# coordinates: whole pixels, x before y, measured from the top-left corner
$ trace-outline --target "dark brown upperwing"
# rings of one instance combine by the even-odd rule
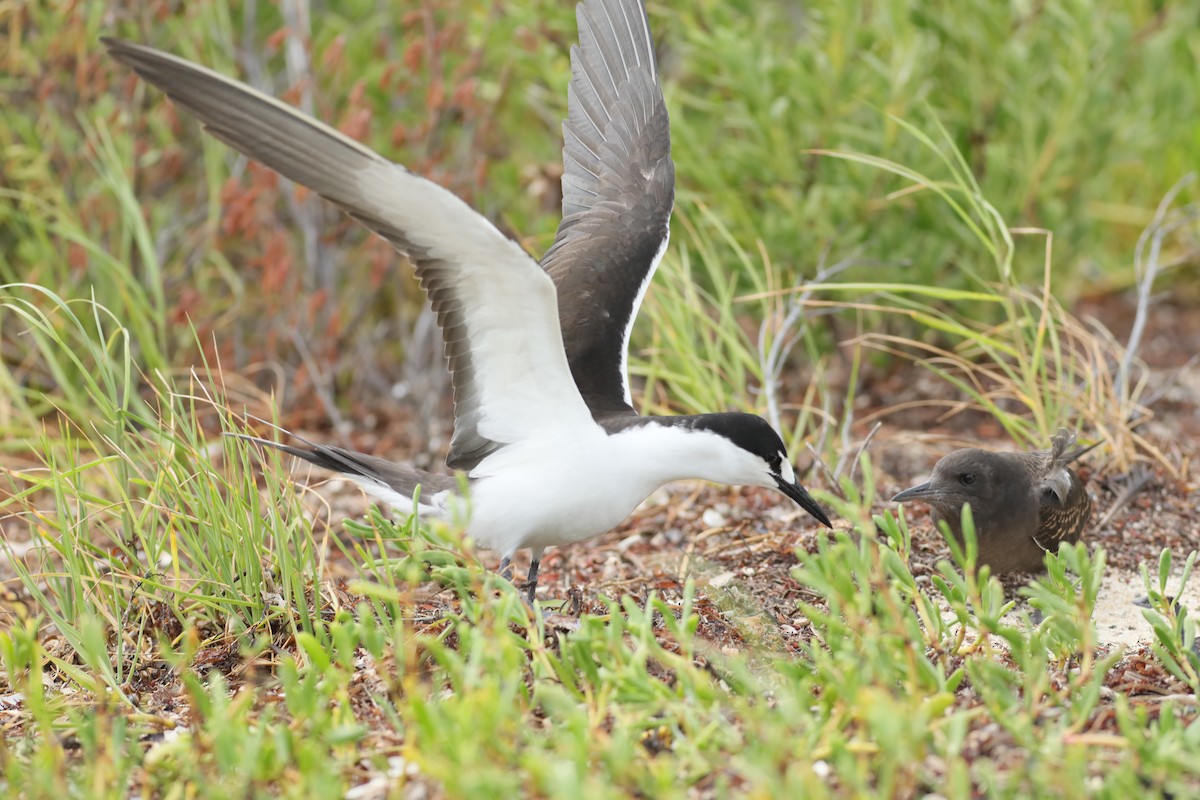
[[[559,316],[568,361],[577,387],[595,418],[633,412],[629,400],[626,360],[629,331],[667,240],[669,219],[674,199],[674,168],[670,156],[670,131],[645,12],[639,0],[587,0],[577,8],[580,45],[571,49],[572,71],[564,132],[563,217],[554,242],[540,262],[557,285]]]

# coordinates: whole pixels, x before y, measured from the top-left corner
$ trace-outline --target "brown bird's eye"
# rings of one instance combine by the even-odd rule
[[[964,473],[960,475],[960,482],[964,485],[970,485],[974,483],[977,477],[972,473]]]

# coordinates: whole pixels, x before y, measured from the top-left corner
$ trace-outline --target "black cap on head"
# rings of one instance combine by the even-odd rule
[[[787,458],[786,447],[781,437],[764,419],[752,414],[728,412],[702,415],[695,418],[692,426],[697,429],[706,429],[725,437],[741,448],[763,459],[768,465],[780,491],[793,500],[815,519],[827,527],[833,527],[826,513],[794,476],[790,481],[784,478],[784,473],[793,474],[790,465],[784,470],[784,464]]]

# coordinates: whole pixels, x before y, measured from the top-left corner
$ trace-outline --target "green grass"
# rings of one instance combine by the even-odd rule
[[[816,553],[801,552],[795,579],[822,602],[801,603],[812,637],[798,654],[774,650],[763,643],[742,654],[724,654],[698,636],[691,583],[669,601],[606,601],[607,611],[560,629],[553,616],[529,616],[516,590],[461,553],[462,544],[409,521],[400,529],[377,514],[346,528],[363,576],[345,587],[320,579],[309,571],[335,543],[312,549],[286,485],[270,472],[262,499],[244,477],[229,485],[211,462],[213,450],[179,435],[176,470],[162,471],[152,493],[135,480],[129,496],[107,504],[97,495],[85,523],[53,528],[60,514],[38,515],[44,541],[59,545],[60,574],[50,573],[37,613],[0,635],[0,660],[10,696],[25,697],[0,752],[5,789],[15,796],[126,796],[132,790],[205,796],[341,796],[353,784],[391,774],[392,787],[411,780],[449,796],[687,796],[694,787],[721,793],[897,796],[936,790],[948,796],[1069,794],[1102,773],[1107,788],[1192,792],[1200,779],[1189,753],[1194,751],[1194,706],[1189,701],[1103,703],[1113,718],[1104,734],[1088,733],[1099,711],[1109,668],[1120,655],[1098,652],[1091,618],[1105,553],[1066,549],[1027,593],[1046,618],[1037,626],[1004,616],[1013,607],[997,583],[974,568],[971,545],[929,583],[916,581],[908,566],[911,544],[903,518],[871,516],[870,501],[858,497],[859,487],[846,483],[849,501],[826,500],[856,528],[823,540]],[[131,528],[154,532],[149,520],[194,506],[196,528],[178,539],[171,565],[154,570],[152,552],[143,556],[92,547],[97,529],[130,514],[142,521]],[[1194,626],[1173,611],[1150,615],[1162,631],[1163,662],[1194,686],[1200,659],[1180,647],[1194,639]],[[411,604],[407,588],[429,579],[455,589],[456,601],[445,613],[430,617]],[[77,481],[105,482],[107,466],[96,463],[54,472],[45,481],[64,488]],[[875,496],[869,462],[863,464],[862,498]],[[230,471],[249,475],[232,444]],[[239,562],[240,549],[261,548],[257,558]],[[163,708],[162,686],[182,693]],[[56,637],[44,639],[40,622],[53,621]],[[977,753],[980,731],[987,731],[988,753]],[[137,437],[161,441],[163,426]]]
[[[643,602],[605,597],[575,625],[528,613],[513,589],[486,571],[456,532],[374,514],[323,530],[307,521],[312,500],[219,431],[241,429],[245,413],[320,426],[335,411],[365,419],[401,375],[421,301],[404,264],[341,218],[238,160],[100,53],[101,33],[145,40],[232,74],[261,71],[280,94],[311,80],[315,113],[458,192],[539,253],[557,225],[555,178],[574,21],[565,5],[547,0],[508,6],[445,0],[409,12],[351,1],[314,16],[310,65],[285,74],[278,6],[260,3],[252,20],[222,2],[129,9],[82,3],[65,22],[51,4],[0,12],[8,42],[0,62],[0,524],[24,535],[2,544],[16,573],[0,639],[0,788],[7,796],[337,796],[370,779],[398,794],[410,782],[447,796],[1014,796],[1196,792],[1199,785],[1195,621],[1171,602],[1169,553],[1147,582],[1156,663],[1193,695],[1159,700],[1108,692],[1115,655],[1099,650],[1091,618],[1105,553],[1066,548],[1026,594],[1045,621],[1023,622],[968,548],[927,581],[914,577],[906,521],[878,515],[870,460],[826,499],[850,525],[799,556],[794,578],[815,598],[794,608],[808,631],[798,653],[764,640],[730,654],[698,634],[706,588],[689,585]],[[860,374],[880,357],[914,359],[953,387],[956,403],[994,416],[1016,441],[1039,444],[1063,422],[1110,442],[1113,469],[1147,458],[1176,471],[1156,442],[1130,426],[1152,387],[1134,358],[1128,382],[1114,379],[1121,343],[1070,315],[1071,300],[1090,286],[1129,287],[1137,239],[1200,148],[1196,42],[1200,13],[1185,4],[1011,4],[813,3],[797,18],[785,2],[700,2],[650,5],[672,116],[680,189],[671,248],[637,331],[635,366],[645,410],[759,409],[782,428],[794,455],[810,442],[826,461],[849,466],[868,419],[855,418]],[[1194,260],[1195,219],[1164,241],[1163,262]],[[453,601],[433,616],[414,603],[414,587],[432,581],[452,590]],[[854,331],[846,367],[832,353],[847,326]],[[1186,269],[1160,278],[1186,290]]]

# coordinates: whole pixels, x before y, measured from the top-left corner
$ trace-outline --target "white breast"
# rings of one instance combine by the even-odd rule
[[[506,554],[525,547],[545,547],[582,541],[614,528],[658,487],[673,480],[696,478],[735,484],[765,484],[766,472],[759,481],[754,459],[723,437],[709,432],[650,424],[610,435],[598,426],[563,431],[510,445],[486,458],[471,474],[474,479],[468,534],[481,546]]]

